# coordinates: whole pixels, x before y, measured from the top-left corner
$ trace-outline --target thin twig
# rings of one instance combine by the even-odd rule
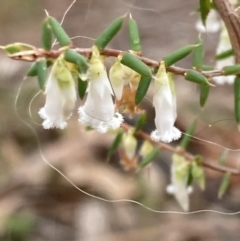
[[[154,142],[147,133],[146,133],[142,131],[138,131],[136,134],[136,136],[144,140],[148,140],[150,142],[154,145],[160,148],[160,149],[168,151],[182,156],[186,158],[186,160],[190,161],[191,162],[195,160],[195,156],[179,148],[176,148],[172,146],[162,142]],[[201,164],[206,167],[208,168],[216,171],[225,173],[228,172],[234,175],[240,175],[240,171],[234,168],[228,167],[221,165],[218,164],[214,162],[203,160],[202,160]],[[124,122],[121,126],[124,131],[127,131],[134,128],[132,126]]]
[[[35,50],[26,51],[19,53],[9,55],[9,57],[15,60],[19,60],[29,62],[34,62],[41,58],[54,59],[58,58],[64,51],[63,49],[56,50],[46,51],[43,49],[37,49]],[[107,57],[116,57],[124,53],[124,51],[113,49],[105,49],[100,53],[103,55]],[[187,69],[175,66],[169,66],[171,67],[167,67],[167,71],[172,73],[176,75],[185,75],[189,69]],[[159,67],[160,63],[154,60],[141,56],[135,56],[138,58],[143,62],[150,67],[157,68]],[[220,70],[214,70],[212,71],[201,71],[201,75],[202,73],[206,78],[210,78],[223,75],[222,71]],[[90,48],[71,48],[76,52],[85,56],[88,57],[92,54],[92,49]]]

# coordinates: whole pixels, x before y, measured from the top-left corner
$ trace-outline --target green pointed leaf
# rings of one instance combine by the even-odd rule
[[[234,95],[235,111],[235,118],[237,123],[239,124],[240,122],[240,77],[236,77],[234,83]]]
[[[193,135],[196,128],[197,123],[197,119],[196,118],[193,122],[188,128],[186,132],[186,136],[185,134],[182,140],[181,139],[180,147],[185,150],[188,147],[191,140],[192,136]]]
[[[71,49],[67,49],[69,50],[66,50],[65,55],[65,60],[72,63],[76,64],[79,68],[80,72],[82,76],[84,76],[86,77],[81,79],[85,80],[88,78],[86,74],[88,69],[88,64],[85,58],[85,57]]]
[[[227,66],[223,67],[223,68],[222,70],[224,75],[235,75],[240,73],[240,65],[233,65],[231,66]]]
[[[69,37],[61,25],[55,18],[51,17],[49,17],[49,25],[50,25],[54,35],[58,41],[61,47],[68,46],[70,46],[72,43],[71,39]]]
[[[218,197],[219,199],[222,198],[222,197],[226,192],[229,186],[231,175],[231,174],[227,172],[228,173],[224,173],[226,174],[224,175],[220,185],[220,187],[218,191]]]
[[[33,63],[28,71],[26,76],[31,77],[37,76],[38,75],[37,70],[37,65],[38,65],[36,61],[35,63]],[[53,63],[51,60],[47,60],[47,67],[50,67]]]
[[[33,46],[28,44],[22,43],[17,43],[19,42],[11,44],[5,46],[1,46],[0,48],[4,50],[10,55],[25,51],[33,50],[37,49]]]
[[[194,70],[188,70],[186,74],[185,75],[185,79],[192,82],[203,85],[210,85],[210,84],[205,76],[204,76],[198,72]]]
[[[135,100],[135,104],[137,105],[142,101],[146,94],[150,85],[152,77],[146,76],[141,76],[140,82],[139,83],[138,88],[136,92]]]
[[[227,50],[215,56],[216,61],[217,60],[221,60],[229,57],[233,55],[234,54],[233,49],[228,49],[230,50]]]
[[[165,63],[165,66],[168,67],[172,65],[180,60],[184,58],[191,53],[193,49],[197,47],[197,45],[189,45],[184,47],[183,47],[168,55],[162,58],[162,59]]]
[[[204,26],[206,25],[206,20],[209,12],[211,8],[211,1],[209,0],[200,0],[200,7],[201,19]]]
[[[109,160],[111,156],[115,153],[122,141],[123,133],[124,132],[119,132],[116,136],[110,148],[109,147],[108,155],[107,153],[108,160]]]
[[[129,27],[130,43],[130,49],[135,52],[141,52],[141,44],[138,28],[138,26],[136,22],[132,17],[130,14],[130,16],[128,26]]]
[[[221,165],[225,164],[226,160],[227,160],[228,150],[224,150],[220,156],[219,158],[219,162]]]
[[[52,44],[52,31],[51,27],[49,23],[49,18],[47,17],[44,21],[42,27],[42,45],[44,49],[48,51],[51,50]]]
[[[79,76],[78,81],[78,90],[79,96],[82,100],[84,98],[88,85],[88,81],[83,81]]]
[[[193,51],[193,67],[197,69],[202,69],[203,61],[203,43],[201,37],[199,36],[196,42],[196,46]]]
[[[42,59],[36,62],[37,68],[37,73],[39,85],[41,89],[44,89],[47,78],[47,63],[46,59]]]
[[[141,169],[142,168],[143,168],[153,161],[154,161],[157,156],[158,156],[159,152],[159,148],[155,147],[156,148],[152,148],[154,149],[144,158],[143,159],[139,165]]]
[[[200,85],[200,105],[202,108],[205,104],[207,100],[209,95],[210,87],[209,85]]]
[[[140,116],[135,126],[135,132],[137,132],[142,129],[142,128],[146,122],[147,117],[146,114],[144,114]]]
[[[101,52],[113,38],[119,31],[121,28],[123,21],[126,16],[127,15],[125,15],[121,17],[116,19],[101,33],[98,37],[95,42],[95,44]]]
[[[150,68],[144,63],[142,61],[132,54],[127,52],[125,52],[122,56],[121,63],[132,69],[138,73],[143,76],[148,76],[148,77],[152,76],[152,74]]]

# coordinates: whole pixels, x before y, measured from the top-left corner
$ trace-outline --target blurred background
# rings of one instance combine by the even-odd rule
[[[101,135],[94,132],[84,130],[77,122],[77,107],[65,131],[53,130],[43,130],[37,112],[44,103],[44,96],[40,94],[33,98],[39,90],[37,80],[33,78],[22,81],[30,64],[10,60],[1,51],[0,59],[0,239],[6,241],[95,241],[118,241],[122,240],[141,241],[191,241],[240,240],[240,220],[239,215],[230,216],[208,212],[189,215],[154,213],[138,205],[127,202],[108,203],[88,196],[77,190],[60,175],[45,163],[44,159],[56,167],[74,183],[88,193],[107,199],[133,199],[155,209],[165,211],[182,211],[173,197],[166,194],[166,186],[170,183],[169,172],[172,154],[162,151],[156,161],[139,173],[124,171],[116,154],[107,164],[107,151],[114,137],[110,135]],[[165,55],[185,45],[195,43],[198,34],[194,27],[199,15],[193,12],[198,6],[198,1],[170,0],[151,0],[147,1],[137,0],[78,0],[67,15],[63,25],[69,36],[83,36],[94,38],[114,19],[130,11],[139,24],[143,48],[143,54],[147,57],[158,60]],[[199,91],[196,86],[180,77],[176,79],[178,111],[177,126],[184,132],[197,115],[199,121],[195,135],[200,138],[208,141],[193,140],[189,149],[191,153],[200,154],[212,161],[218,161],[219,157],[226,148],[239,149],[239,134],[234,119],[232,86],[226,85],[212,88],[209,100],[204,110],[199,108]],[[0,11],[0,45],[16,42],[24,42],[40,47],[41,25],[45,15],[44,9],[59,20],[72,1],[44,0],[39,1],[25,0],[2,0]],[[218,200],[217,196],[222,174],[206,169],[207,181],[206,189],[203,193],[196,186],[190,198],[191,211],[210,209],[226,212],[235,212],[240,210],[240,198],[239,177],[232,178],[230,187],[223,199]],[[205,64],[214,64],[214,55],[220,34],[204,34],[205,52]],[[152,106],[150,89],[149,96],[142,104],[148,115],[145,131],[149,132],[154,129],[154,110]],[[126,25],[111,43],[110,47],[118,49],[129,50]],[[227,165],[238,166],[240,155],[237,151],[228,153]],[[74,44],[79,47],[90,47],[94,41],[82,37],[74,40]],[[178,64],[183,67],[191,67],[191,56]],[[18,103],[14,103],[19,90]],[[133,123],[134,119],[128,121]],[[220,147],[215,143],[225,147]]]

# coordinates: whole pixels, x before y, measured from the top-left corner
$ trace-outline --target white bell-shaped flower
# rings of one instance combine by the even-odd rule
[[[225,25],[222,22],[222,29],[221,31],[219,43],[217,48],[216,55],[229,50],[232,49],[232,48],[229,36]],[[223,67],[233,65],[235,64],[235,61],[234,56],[231,56],[221,60],[217,60],[216,65],[216,69],[217,69],[221,70]],[[213,77],[213,79],[217,84],[222,85],[226,83],[231,84],[233,84],[235,77],[235,76],[230,75],[228,76],[219,76]]]
[[[156,130],[151,133],[151,138],[155,141],[162,141],[168,143],[181,137],[181,133],[174,125],[177,116],[176,107],[176,98],[174,93],[171,89],[168,76],[166,72],[165,65],[163,61],[162,61],[158,71],[155,77],[155,93],[153,99],[153,104],[155,108],[155,120]]]
[[[200,19],[197,21],[195,26],[198,31],[202,33],[206,33],[204,32],[211,33],[215,33],[219,31],[221,27],[221,23],[218,16],[218,12],[215,10],[211,10],[208,15],[206,21],[206,25],[205,27]]]
[[[103,133],[107,132],[109,128],[115,129],[119,128],[123,120],[123,116],[119,113],[115,113],[114,104],[112,98],[113,93],[111,87],[104,64],[103,63],[101,57],[97,48],[93,46],[93,53],[90,61],[89,72],[89,85],[87,98],[85,104],[79,108],[79,116],[80,114],[79,121],[85,126],[89,126],[97,130],[98,132]]]
[[[193,190],[191,186],[187,187],[189,163],[182,157],[178,155],[173,155],[173,160],[171,168],[171,183],[172,184],[167,187],[167,191],[169,194],[173,194],[180,205],[183,209],[184,211],[188,211],[189,209],[189,195]]]
[[[74,80],[71,73],[67,67],[61,57],[56,60],[53,66],[49,77],[46,84],[45,95],[46,93],[46,101],[44,107],[40,109],[39,113],[40,117],[44,120],[42,124],[45,129],[57,128],[64,129],[67,125],[66,120],[70,117],[75,106],[75,103],[77,98]]]

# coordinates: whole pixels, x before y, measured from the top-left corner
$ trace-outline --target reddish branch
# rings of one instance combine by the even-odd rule
[[[147,133],[146,133],[142,131],[138,131],[136,134],[136,136],[144,140],[148,140],[150,142],[154,145],[159,147],[160,149],[168,151],[174,153],[178,154],[186,158],[186,160],[191,161],[191,162],[195,160],[195,156],[179,148],[176,148],[172,146],[162,142],[154,142]],[[225,173],[228,172],[234,175],[240,175],[240,170],[235,169],[230,167],[225,167],[227,166],[220,165],[214,162],[203,160],[201,162],[203,166],[211,169],[217,171]],[[123,123],[122,126],[121,126],[124,131],[129,131],[127,130],[132,129],[132,126],[128,125],[127,123]]]
[[[40,58],[55,59],[57,58],[63,53],[64,49],[46,51],[43,49],[35,49],[37,50],[32,50],[19,53],[11,55],[9,57],[16,60],[20,60],[30,62],[35,62],[36,60]],[[105,49],[100,53],[103,55],[109,57],[116,57],[124,53],[124,51],[113,49]],[[141,56],[135,56],[137,57],[143,62],[150,67],[154,67],[155,68],[159,67],[160,63],[154,60]],[[173,73],[177,75],[184,75],[189,69],[182,68],[174,66],[169,66],[171,67],[167,67],[167,71]],[[215,76],[219,76],[223,75],[222,71],[218,70],[215,70],[211,71],[203,71],[201,72],[205,77],[210,78]],[[92,54],[92,49],[90,48],[71,48],[74,50],[78,53],[88,57]]]

